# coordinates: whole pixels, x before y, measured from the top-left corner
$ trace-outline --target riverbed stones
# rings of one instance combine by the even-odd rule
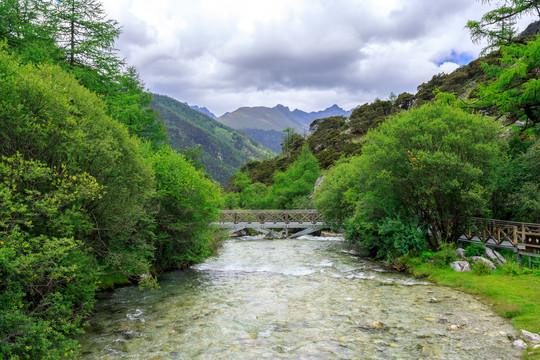
[[[521,330],[521,334],[524,341],[528,343],[535,344],[539,344],[540,342],[540,335],[538,334],[532,333],[525,330]]]
[[[512,343],[512,347],[513,347],[520,350],[526,350],[527,346],[527,345],[523,340],[519,339],[517,340],[516,340]]]
[[[471,267],[470,264],[466,261],[455,261],[450,264],[450,265],[455,271],[460,272],[469,272],[471,271]]]
[[[495,270],[496,268],[496,267],[493,262],[483,257],[473,256],[471,258],[470,256],[470,261],[474,263],[481,262],[485,263],[489,268],[491,270]]]
[[[505,264],[506,263],[506,259],[497,252],[489,248],[486,248],[485,251],[485,255],[487,258],[501,266]]]

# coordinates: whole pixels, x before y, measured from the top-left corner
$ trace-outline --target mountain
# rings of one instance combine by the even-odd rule
[[[352,110],[346,111],[337,105],[335,103],[334,105],[325,109],[321,111],[307,113],[303,111],[297,109],[292,112],[296,119],[300,120],[308,127],[314,120],[336,116],[343,116],[347,117],[351,115]]]
[[[185,104],[191,107],[191,108],[204,114],[207,115],[213,119],[216,120],[218,117],[205,107],[200,107],[196,105],[190,105],[186,102],[183,103]]]
[[[261,159],[274,155],[271,151],[244,133],[226,126],[221,123],[181,102],[164,95],[155,94],[151,106],[156,109],[165,123],[168,132],[170,146],[176,149],[187,149],[201,147],[200,161],[209,175],[221,184],[226,184],[228,180],[238,169],[250,160]]]
[[[312,112],[309,113],[296,109],[292,111],[287,107],[280,104],[272,108],[260,106],[258,107],[243,107],[220,117],[217,120],[230,127],[241,130],[248,134],[256,140],[274,151],[279,152],[280,148],[282,131],[287,128],[292,128],[301,134],[306,133],[312,121],[322,118],[333,116],[344,116],[348,117],[352,111],[346,111],[336,105],[334,105],[322,111]]]

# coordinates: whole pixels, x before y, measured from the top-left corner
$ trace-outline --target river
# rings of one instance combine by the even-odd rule
[[[245,237],[228,240],[217,255],[187,271],[168,272],[160,281],[160,289],[156,291],[141,291],[136,287],[118,289],[108,298],[98,302],[85,335],[80,337],[82,359],[331,359],[520,359],[520,352],[512,348],[504,332],[517,333],[507,321],[494,313],[487,305],[470,295],[387,270],[383,264],[359,258],[337,238],[304,237],[299,239],[269,240]]]

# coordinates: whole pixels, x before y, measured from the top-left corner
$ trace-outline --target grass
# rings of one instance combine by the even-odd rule
[[[540,333],[540,271],[527,271],[521,274],[508,273],[503,269],[498,269],[486,275],[478,275],[471,272],[456,272],[448,266],[441,268],[437,267],[430,263],[420,262],[418,258],[410,262],[409,270],[417,277],[425,277],[439,284],[446,285],[480,297],[492,305],[495,312],[502,316],[511,320],[513,326],[519,330],[523,329],[535,333]],[[540,360],[540,349],[529,351],[524,352],[523,359]]]

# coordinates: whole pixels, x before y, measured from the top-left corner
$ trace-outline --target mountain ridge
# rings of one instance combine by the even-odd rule
[[[182,150],[188,150],[188,153],[198,153],[189,149],[200,147],[202,151],[197,155],[209,175],[222,185],[226,184],[228,180],[238,169],[250,160],[262,159],[272,155],[271,151],[239,130],[233,129],[213,119],[209,116],[197,110],[186,104],[165,95],[153,94],[154,98],[150,106],[158,111],[160,117],[165,123],[169,137],[169,144],[173,149]]]
[[[254,139],[275,152],[279,152],[281,147],[281,137],[283,129],[292,128],[297,132],[305,134],[308,130],[310,124],[315,120],[335,116],[343,116],[347,117],[351,115],[352,110],[347,111],[335,104],[323,110],[311,112],[307,112],[297,109],[291,111],[289,107],[279,104],[272,108],[263,106],[249,107],[242,107],[232,112],[225,114],[216,120],[232,128],[246,132]]]

